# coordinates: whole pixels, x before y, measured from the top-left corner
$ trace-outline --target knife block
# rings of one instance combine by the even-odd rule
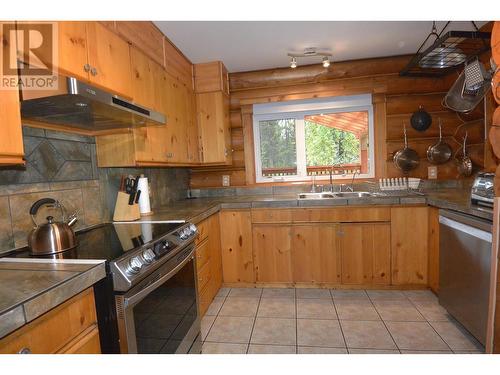
[[[113,221],[134,221],[139,219],[140,217],[139,205],[135,202],[132,206],[128,204],[130,195],[124,192],[119,191],[117,195],[113,217]]]

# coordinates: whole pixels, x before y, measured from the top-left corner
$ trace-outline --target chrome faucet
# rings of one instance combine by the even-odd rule
[[[350,192],[354,192],[354,182],[356,174],[358,174],[359,176],[359,174],[358,170],[355,170],[353,174],[350,186],[346,187],[348,188]]]

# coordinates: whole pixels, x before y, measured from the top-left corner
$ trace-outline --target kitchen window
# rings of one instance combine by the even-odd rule
[[[374,178],[373,121],[372,95],[358,95],[308,100],[302,100],[254,105],[253,122],[256,170],[256,182],[308,181],[314,179],[328,179],[331,172],[334,179],[347,178]]]

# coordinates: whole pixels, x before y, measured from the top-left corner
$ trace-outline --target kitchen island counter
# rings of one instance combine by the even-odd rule
[[[0,338],[5,336],[47,312],[96,283],[105,277],[105,266],[104,261],[98,260],[93,261],[69,260],[0,258]]]

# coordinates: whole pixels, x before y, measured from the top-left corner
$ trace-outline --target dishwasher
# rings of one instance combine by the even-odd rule
[[[439,210],[440,236],[440,262],[439,303],[480,342],[485,346],[488,319],[492,237],[492,222],[472,216],[448,210]]]

